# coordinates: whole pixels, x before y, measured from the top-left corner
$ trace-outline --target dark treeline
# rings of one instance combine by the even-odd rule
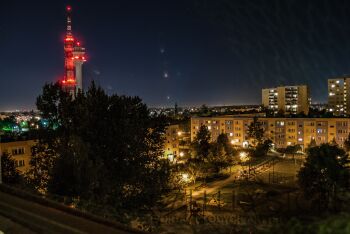
[[[89,204],[97,205],[101,207],[109,207],[113,210],[135,210],[146,209],[154,204],[159,198],[163,189],[167,186],[168,176],[168,162],[160,159],[163,154],[163,140],[166,121],[163,116],[150,116],[147,106],[137,97],[120,96],[116,95],[109,96],[99,87],[93,83],[85,93],[79,92],[74,99],[57,84],[48,84],[44,86],[43,92],[37,99],[37,107],[43,118],[48,120],[48,127],[39,131],[38,135],[39,139],[38,143],[33,149],[30,172],[26,176],[30,185],[38,191],[45,194],[51,194],[68,197],[76,201],[77,206],[88,208]]]

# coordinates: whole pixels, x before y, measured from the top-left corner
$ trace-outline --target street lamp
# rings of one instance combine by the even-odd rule
[[[240,160],[243,162],[245,162],[249,159],[247,153],[243,151],[244,152],[240,152],[239,157],[240,155]]]
[[[172,154],[168,154],[168,160],[171,162],[175,161],[174,160],[174,155]]]
[[[182,175],[182,179],[184,182],[188,182],[189,180],[189,175],[187,173],[183,173]]]
[[[184,152],[180,152],[179,154],[181,158],[182,157],[184,156]]]
[[[250,175],[250,158],[246,152],[242,151],[243,152],[239,152],[241,153],[239,154],[241,162],[247,162],[248,160],[248,179]]]

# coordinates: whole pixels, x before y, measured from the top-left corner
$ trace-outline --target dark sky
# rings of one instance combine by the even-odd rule
[[[31,108],[35,107],[35,100],[44,83],[57,81],[63,74],[63,41],[65,26],[65,4],[70,3],[73,8],[73,33],[83,42],[88,54],[88,61],[84,66],[85,81],[95,80],[110,93],[114,93],[140,96],[149,106],[172,106],[176,102],[181,106],[208,104],[208,105],[229,104],[260,104],[261,88],[279,85],[306,84],[310,86],[313,101],[325,102],[327,98],[327,78],[350,74],[350,1],[344,0],[161,0],[138,0],[60,1],[56,0],[44,1],[11,0],[0,2],[0,110]]]

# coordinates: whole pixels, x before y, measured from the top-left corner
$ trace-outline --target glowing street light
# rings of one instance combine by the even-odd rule
[[[177,134],[179,135],[177,136],[181,136],[182,134],[182,132],[180,130]]]
[[[168,160],[171,162],[175,161],[174,160],[174,155],[173,154],[169,154],[168,156]]]
[[[184,182],[188,182],[189,180],[189,175],[187,173],[183,173],[182,175],[182,179]]]
[[[180,152],[179,154],[181,158],[182,157],[184,156],[184,152]]]
[[[245,162],[249,160],[249,158],[246,152],[242,151],[244,152],[240,152],[239,157],[240,155],[240,160],[243,162]]]

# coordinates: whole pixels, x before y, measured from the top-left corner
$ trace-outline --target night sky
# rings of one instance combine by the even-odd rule
[[[327,78],[350,74],[350,1],[344,0],[166,0],[138,0],[60,1],[56,0],[44,1],[11,0],[0,2],[0,110],[26,109],[35,108],[35,101],[44,83],[57,81],[64,73],[63,39],[65,31],[65,6],[68,2],[73,8],[73,33],[87,49],[88,61],[84,66],[84,78],[86,82],[94,80],[110,94],[114,93],[139,96],[150,106],[173,106],[176,101],[180,106],[201,105],[260,104],[261,88],[280,85],[306,84],[310,86],[313,102],[327,102]]]

